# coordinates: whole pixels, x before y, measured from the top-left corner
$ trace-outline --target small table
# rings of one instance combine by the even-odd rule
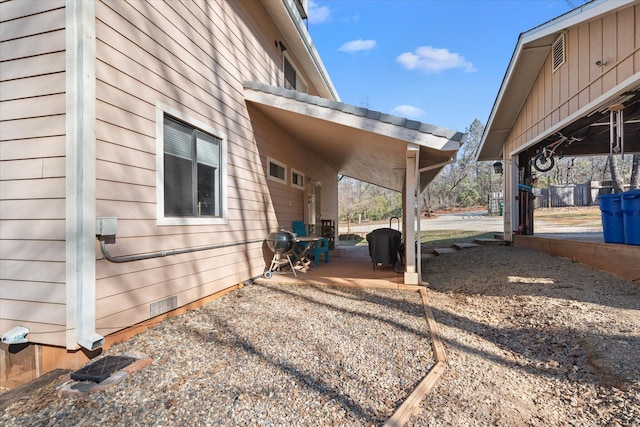
[[[303,271],[307,271],[312,262],[309,258],[309,254],[313,249],[316,243],[323,239],[320,237],[308,237],[296,237],[296,245],[292,251],[293,255],[296,257],[295,266],[302,267]],[[306,245],[301,245],[298,243],[306,243]]]

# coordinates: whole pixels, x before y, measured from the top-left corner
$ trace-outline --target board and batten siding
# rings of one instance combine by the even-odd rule
[[[549,129],[576,113],[596,99],[640,72],[640,6],[634,5],[627,8],[569,28],[565,31],[566,61],[554,74],[552,70],[552,58],[550,52],[511,130],[504,151],[504,160],[507,165],[511,164],[510,155],[521,151]],[[512,223],[512,198],[505,198],[505,237],[517,226]],[[515,194],[517,172],[508,167],[505,184],[505,194]],[[595,65],[598,60],[606,62],[605,66]]]
[[[276,85],[281,78],[282,54],[273,42],[283,37],[260,2],[200,1],[189,2],[173,1],[97,2],[96,7],[96,180],[96,215],[118,217],[117,244],[107,246],[111,254],[117,256],[195,247],[265,238],[277,225],[279,205],[288,207],[291,193],[272,190],[265,175],[265,158],[253,135],[259,125],[251,122],[244,99],[243,84],[247,79]],[[150,304],[175,295],[181,306],[261,274],[266,266],[261,242],[128,263],[115,264],[103,259],[99,249],[96,270],[96,304],[97,332],[105,335],[149,318]],[[228,221],[223,224],[195,225],[157,225],[157,190],[156,151],[157,112],[159,108],[174,111],[227,136],[227,195]],[[318,159],[287,159],[310,177],[307,168],[317,168]],[[302,217],[301,190],[296,190],[294,196],[300,210],[289,218]],[[263,140],[285,144],[270,133]],[[335,171],[328,172],[325,166],[321,174],[332,176],[335,189]],[[293,142],[285,142],[287,150],[294,152]],[[326,197],[331,204],[336,195]]]
[[[552,74],[551,55],[546,60],[515,123],[509,136],[505,154],[515,152],[542,133],[583,108],[588,104],[634,75],[640,72],[640,5],[635,5],[568,29],[565,34],[566,62],[556,72]],[[605,66],[595,65],[598,60],[605,62]]]
[[[8,330],[18,322],[32,331],[28,337],[32,341],[51,344],[64,344],[66,319],[65,290],[65,21],[65,0],[43,1],[11,1],[0,3],[0,268],[0,332]]]

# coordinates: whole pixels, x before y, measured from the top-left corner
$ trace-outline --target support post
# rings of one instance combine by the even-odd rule
[[[419,150],[419,146],[412,144],[407,145],[404,202],[404,215],[405,219],[404,224],[405,230],[404,234],[405,238],[405,263],[404,284],[419,285],[418,271],[416,267],[416,213],[418,173]]]

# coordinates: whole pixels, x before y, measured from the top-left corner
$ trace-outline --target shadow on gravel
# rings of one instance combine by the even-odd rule
[[[637,332],[640,306],[640,285],[565,259],[538,252],[511,247],[481,247],[426,260],[423,264],[423,273],[431,291],[441,294],[441,306],[432,307],[437,322],[479,337],[496,345],[501,350],[485,351],[482,346],[474,347],[463,342],[444,339],[446,345],[479,355],[500,364],[550,378],[590,383],[607,387],[626,388],[631,384],[640,382],[640,375],[634,355],[640,354],[640,336]]]
[[[566,259],[535,251],[531,251],[510,246],[484,246],[441,256],[423,261],[423,277],[429,284],[429,288],[442,292],[451,292],[464,295],[478,295],[507,297],[514,296],[539,296],[634,310],[640,310],[640,284],[620,279],[612,275]]]
[[[385,422],[391,414],[382,412],[380,407],[372,407],[351,396],[332,376],[317,372],[307,364],[278,355],[269,354],[268,350],[253,342],[253,337],[242,337],[237,325],[232,319],[218,318],[216,322],[216,329],[225,331],[224,335],[195,328],[183,333],[195,336],[197,340],[210,343],[217,347],[241,349],[243,353],[258,358],[263,362],[292,378],[293,382],[338,404],[359,425],[379,425]],[[393,290],[399,295],[398,299],[368,292],[376,290],[306,285],[301,287],[337,297],[346,303],[345,305],[331,304],[308,295],[295,286],[284,287],[255,284],[249,286],[265,288],[274,294],[278,294],[281,304],[303,304],[308,307],[317,307],[318,311],[331,312],[333,316],[350,316],[368,321],[379,322],[390,325],[395,334],[405,333],[423,340],[428,338],[428,327],[425,320],[423,329],[417,329],[395,319],[400,312],[420,321],[424,320],[424,308],[421,302],[417,303],[401,298],[402,293],[411,291]],[[360,389],[380,387],[374,382],[363,383],[364,378],[357,375],[350,379],[357,382]],[[403,394],[399,399],[381,403],[391,411],[395,410],[407,396]],[[368,312],[358,307],[363,301],[380,307],[379,314]],[[410,393],[423,376],[415,377],[415,384],[406,383],[406,394]],[[332,360],[322,364],[326,366],[336,365],[334,369],[339,372],[342,361]],[[295,328],[292,323],[291,328],[281,333],[293,340]],[[375,331],[360,339],[364,340],[371,339],[372,350],[375,346]],[[313,347],[318,344],[307,338],[307,347]],[[370,357],[380,357],[373,350]],[[308,310],[309,316],[313,316],[314,309]],[[424,366],[425,375],[431,366]],[[295,320],[304,323],[304,318]],[[426,352],[431,351],[430,344]],[[332,357],[329,351],[326,357]],[[393,354],[386,353],[391,358]]]
[[[494,327],[451,312],[432,308],[435,318],[438,323],[462,330],[491,342],[510,357],[483,350],[448,339],[442,338],[445,345],[466,352],[475,354],[501,365],[557,380],[566,380],[583,382],[608,387],[626,389],[630,384],[640,381],[639,375],[629,376],[620,374],[602,366],[598,361],[603,355],[596,351],[589,343],[599,341],[613,343],[626,342],[631,352],[640,348],[640,338],[629,340],[622,336],[616,335],[587,334],[571,328],[550,328],[546,329],[509,327]]]

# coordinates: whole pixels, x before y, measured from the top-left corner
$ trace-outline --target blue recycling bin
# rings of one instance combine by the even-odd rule
[[[636,190],[633,190],[621,193],[621,207],[623,214],[624,233],[625,243],[631,245],[640,245],[640,189]]]
[[[600,207],[604,238],[605,243],[625,243],[623,214],[621,204],[621,194],[606,194],[599,196],[599,203]]]

